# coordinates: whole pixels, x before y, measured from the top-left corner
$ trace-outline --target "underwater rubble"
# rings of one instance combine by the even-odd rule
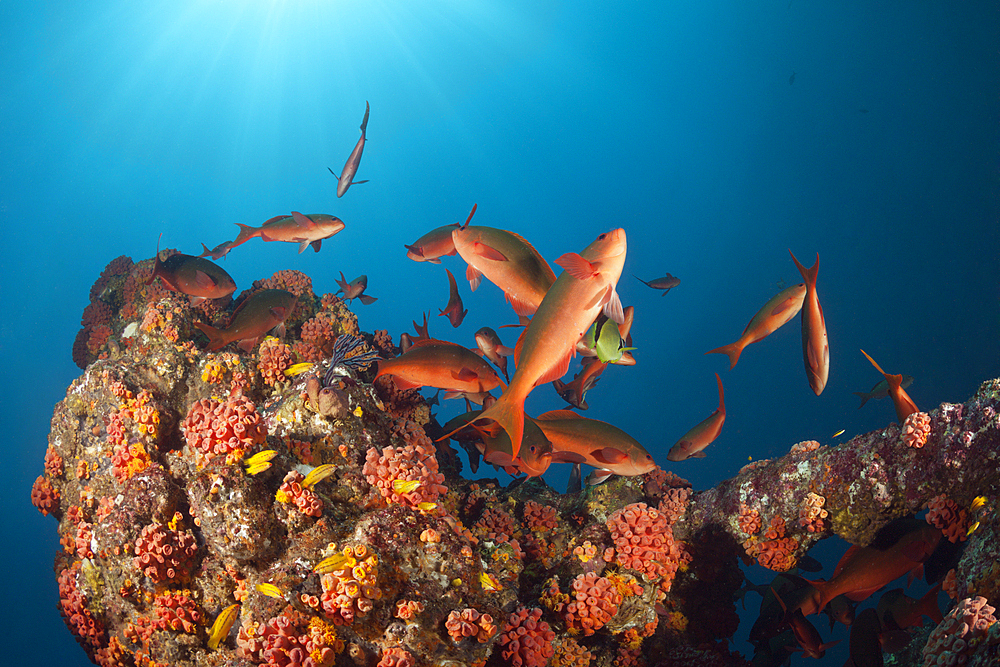
[[[432,666],[718,666],[751,664],[727,646],[739,623],[733,598],[743,581],[740,560],[787,572],[818,540],[835,535],[864,546],[891,520],[930,507],[939,528],[959,540],[979,521],[944,587],[959,604],[924,644],[912,641],[913,664],[937,664],[937,655],[961,655],[971,666],[1000,664],[1000,629],[988,604],[1000,600],[1000,521],[995,510],[1000,469],[1000,380],[989,381],[965,404],[950,404],[833,447],[801,442],[780,459],[751,462],[734,478],[703,492],[662,468],[639,477],[618,477],[576,493],[560,494],[536,478],[503,486],[495,480],[465,480],[455,450],[432,439],[442,433],[417,390],[398,391],[387,377],[372,383],[375,356],[392,357],[397,351],[388,332],[363,333],[341,298],[314,293],[308,276],[288,270],[256,283],[226,306],[209,300],[192,307],[184,296],[149,283],[154,261],[120,257],[110,263],[93,287],[72,354],[83,371],[54,411],[43,471],[31,491],[34,506],[57,519],[62,549],[54,561],[62,616],[91,661],[103,666],[191,665]],[[268,337],[252,353],[228,348],[207,353],[194,321],[225,327],[239,303],[263,289],[284,289],[298,296],[283,340]],[[973,517],[965,509],[978,495],[987,495],[986,509]]]

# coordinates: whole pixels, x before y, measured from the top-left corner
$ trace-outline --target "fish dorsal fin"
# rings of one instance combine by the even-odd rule
[[[195,281],[200,288],[209,289],[217,286],[217,281],[208,274],[201,270],[197,270],[195,276]]]
[[[522,331],[515,345],[514,358],[515,366],[519,366],[520,364],[521,355],[526,333],[527,331],[527,326]]]
[[[466,277],[470,284],[471,291],[475,292],[480,285],[483,274],[477,269],[470,264],[468,264],[466,272]]]
[[[584,419],[583,417],[567,409],[561,409],[555,410],[548,411],[537,416],[535,419],[545,421],[571,419]]]
[[[501,252],[495,248],[479,241],[477,241],[472,244],[472,253],[478,256],[494,261],[505,262],[510,260]]]
[[[296,211],[292,211],[292,217],[298,227],[308,230],[313,230],[316,226],[315,222],[305,215]]]
[[[844,568],[849,561],[856,557],[857,553],[861,550],[861,547],[857,545],[852,545],[843,555],[835,568],[833,576],[836,577]]]
[[[628,459],[627,454],[619,449],[612,447],[605,447],[591,451],[591,455],[596,460],[602,463],[609,464],[618,464]]]
[[[532,316],[536,311],[536,307],[509,293],[505,293],[505,297],[512,307],[517,315],[524,317]]]
[[[555,264],[561,267],[571,276],[578,279],[586,279],[596,276],[599,270],[598,266],[585,259],[577,253],[566,253],[555,260]]]
[[[291,216],[287,215],[279,215],[271,218],[264,222],[260,227],[264,227],[275,224]]]

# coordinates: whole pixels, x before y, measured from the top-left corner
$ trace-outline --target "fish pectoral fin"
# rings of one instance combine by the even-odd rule
[[[464,382],[468,382],[475,381],[479,377],[477,373],[467,367],[463,367],[458,371],[452,371],[451,376],[455,379]]]
[[[616,464],[625,461],[628,457],[626,453],[614,447],[605,447],[591,452],[591,454],[596,461],[607,464]]]
[[[470,284],[470,287],[473,292],[477,290],[481,283],[483,275],[481,272],[470,264],[467,266],[466,273],[466,277]]]
[[[421,246],[411,245],[404,244],[404,247],[410,252],[419,257],[423,257],[424,255],[423,250]]]
[[[206,273],[200,270],[197,270],[195,276],[195,281],[199,288],[208,289],[217,287],[217,281]]]
[[[513,354],[514,350],[508,346],[498,345],[495,349],[496,353],[501,357],[507,357]]]
[[[582,257],[577,253],[567,253],[557,258],[554,263],[561,267],[574,278],[581,279],[586,279],[595,276],[598,272],[598,267]]]
[[[493,247],[478,241],[477,241],[472,244],[472,251],[475,255],[494,261],[505,262],[510,260],[501,252]]]
[[[244,339],[240,340],[237,344],[239,348],[248,353],[252,351],[260,341],[262,337],[258,335],[257,337]]]
[[[307,230],[311,230],[315,229],[316,225],[310,218],[296,211],[292,211],[292,217],[298,227]]]
[[[509,293],[505,293],[505,297],[512,307],[517,315],[524,317],[528,317],[534,314],[537,308],[524,301],[516,296]]]
[[[552,462],[561,462],[577,464],[585,463],[587,458],[577,453],[568,451],[560,451],[554,450],[551,452]]]
[[[339,180],[341,177],[341,176],[328,167],[328,171],[333,175]]]
[[[351,185],[353,185],[361,184],[369,182],[369,179],[363,179],[365,180],[357,181],[353,181],[352,180]]]

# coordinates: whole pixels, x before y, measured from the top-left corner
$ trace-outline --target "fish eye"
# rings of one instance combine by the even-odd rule
[[[536,448],[534,447],[536,446],[531,446],[530,448],[530,452],[534,453]]]

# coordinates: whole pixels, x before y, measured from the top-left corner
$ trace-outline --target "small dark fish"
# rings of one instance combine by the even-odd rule
[[[634,275],[633,276],[651,288],[664,290],[662,295],[664,296],[674,287],[678,286],[680,283],[680,279],[673,276],[669,272],[664,277],[655,279],[648,282]]]
[[[796,72],[794,72],[790,75],[789,80],[789,85],[793,85],[796,77]]]
[[[858,409],[864,406],[867,401],[871,399],[881,399],[889,396],[888,382],[884,379],[879,382],[868,392],[851,392],[862,399]],[[903,374],[902,379],[901,388],[905,389],[911,385],[914,380],[912,376]]]
[[[440,311],[438,315],[447,316],[453,327],[457,328],[462,322],[468,311],[467,309],[463,310],[463,304],[458,290],[456,281],[450,270],[446,269],[448,275],[450,288],[450,296],[449,301],[445,309]]]
[[[209,257],[214,260],[217,260],[226,256],[232,246],[230,241],[227,241],[220,244],[211,250],[202,242],[203,249],[203,253],[197,256],[200,258]]]
[[[567,485],[566,494],[574,494],[580,492],[582,489],[582,480],[581,463],[574,463],[572,466]]]
[[[338,178],[337,194],[338,198],[342,197],[347,191],[351,185],[368,182],[368,180],[356,181],[352,181],[359,167],[366,139],[366,128],[369,117],[370,106],[366,100],[366,109],[361,127],[361,136],[358,140],[347,161],[340,175],[337,174],[328,167],[329,172]]]
[[[884,663],[879,638],[882,628],[875,609],[869,608],[861,612],[852,626],[849,640],[850,652],[850,658],[853,663],[854,667],[881,667]]]
[[[365,305],[369,305],[378,299],[364,293],[367,287],[367,276],[363,275],[348,283],[345,278],[343,272],[340,272],[340,279],[336,281],[339,286],[338,293],[343,293],[343,297],[345,301],[350,301],[357,297]]]

